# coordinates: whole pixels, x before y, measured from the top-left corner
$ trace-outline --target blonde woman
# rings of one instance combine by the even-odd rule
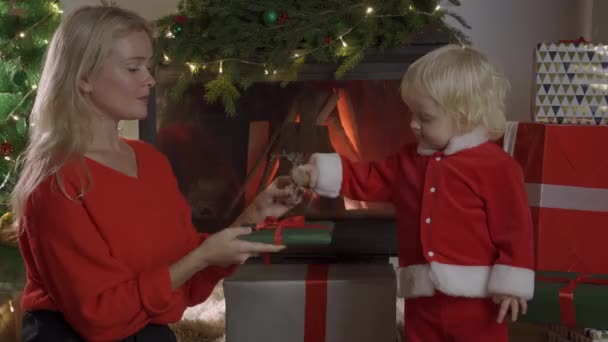
[[[155,82],[148,69],[152,53],[152,31],[144,19],[134,13],[113,7],[83,7],[65,18],[50,43],[31,119],[32,126],[29,145],[23,158],[23,172],[13,194],[13,209],[16,217],[21,249],[27,268],[27,282],[22,303],[25,314],[23,328],[23,341],[176,341],[167,324],[179,320],[186,307],[203,302],[220,279],[230,273],[232,265],[241,263],[254,254],[278,251],[284,247],[240,241],[237,236],[250,232],[248,228],[228,228],[210,236],[199,236],[192,227],[189,208],[179,191],[168,161],[152,147],[142,142],[118,138],[117,123],[121,120],[138,120],[146,116],[149,91]],[[291,187],[279,188],[276,182],[259,196],[233,225],[259,221],[267,215],[280,216],[299,201]]]
[[[480,52],[468,47],[449,45],[430,52],[411,65],[403,78],[401,88],[402,96],[412,113],[410,127],[419,142],[382,161],[353,163],[335,154],[315,154],[309,164],[296,169],[310,187],[325,196],[344,195],[355,200],[394,202],[397,212],[399,251],[399,292],[405,299],[405,335],[408,342],[477,341],[508,342],[508,335],[505,317],[509,310],[513,320],[526,311],[527,302],[532,296],[534,287],[532,222],[521,170],[518,164],[490,139],[502,136],[505,124],[504,104],[508,83]]]

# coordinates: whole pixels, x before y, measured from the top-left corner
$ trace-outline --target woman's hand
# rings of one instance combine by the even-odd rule
[[[227,228],[217,233],[210,235],[198,248],[198,255],[201,261],[201,269],[210,265],[226,267],[231,265],[244,263],[249,258],[257,255],[261,253],[271,253],[281,251],[286,246],[260,243],[241,240],[239,236],[245,235],[251,233],[251,228],[239,227]]]
[[[294,184],[289,176],[282,176],[276,178],[271,185],[258,195],[247,209],[243,212],[231,226],[237,226],[245,224],[256,224],[263,221],[267,217],[271,216],[276,217],[280,217],[300,203],[304,192],[301,188]]]
[[[280,217],[301,202],[303,194],[287,175],[276,178],[267,189],[262,192],[254,199],[253,204],[262,217],[262,219],[269,216]]]
[[[282,246],[239,240],[238,236],[249,234],[252,228],[236,227],[234,228],[227,228],[208,237],[195,249],[169,267],[172,289],[175,290],[181,286],[196,273],[209,266],[214,266],[227,267],[232,265],[244,263],[247,259],[260,253],[269,253],[278,252],[286,247]]]

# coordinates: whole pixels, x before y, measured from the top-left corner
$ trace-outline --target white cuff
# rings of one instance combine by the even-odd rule
[[[497,294],[508,295],[522,298],[526,300],[532,299],[534,291],[534,271],[530,269],[505,265],[493,265],[489,280],[488,291],[491,294]]]
[[[318,172],[318,176],[316,186],[312,189],[314,191],[322,196],[335,198],[339,196],[342,183],[342,162],[340,156],[334,153],[316,153],[311,156],[310,161],[311,164],[316,165]]]

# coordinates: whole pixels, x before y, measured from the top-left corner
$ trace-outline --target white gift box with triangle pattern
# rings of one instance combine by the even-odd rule
[[[608,45],[585,43],[543,43],[538,45],[535,52],[536,60],[535,95],[533,116],[535,122],[550,123],[603,125],[608,124]]]

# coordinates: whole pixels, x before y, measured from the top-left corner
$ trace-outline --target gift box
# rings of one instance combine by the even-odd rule
[[[295,216],[280,220],[271,216],[261,223],[253,227],[254,231],[250,234],[241,236],[242,240],[264,243],[298,247],[307,246],[324,246],[332,243],[333,222],[328,221],[306,222],[304,216]]]
[[[594,329],[589,329],[573,328],[560,325],[552,325],[548,327],[548,337],[549,342],[557,342],[561,341],[570,342],[608,342],[608,332],[600,330]]]
[[[396,283],[394,269],[390,264],[326,265],[274,265],[244,264],[232,276],[224,280],[224,290],[226,302],[226,342],[248,342],[253,341],[278,342],[394,342],[396,338]]]
[[[590,276],[569,272],[542,272],[537,272],[534,297],[528,304],[528,311],[526,315],[521,316],[522,321],[546,324],[557,324],[570,327],[608,329],[608,321],[606,314],[608,310],[608,275],[596,275]],[[597,330],[580,331],[588,337]],[[572,334],[576,330],[568,330]]]
[[[604,125],[608,121],[608,46],[588,43],[583,41],[572,42],[546,43],[539,44],[535,52],[536,62],[536,71],[534,112],[534,121],[544,123]]]
[[[580,272],[588,274],[608,274],[604,241],[608,238],[608,166],[608,161],[603,146],[608,145],[608,126],[557,125],[530,123],[517,123],[509,122],[504,139],[505,150],[511,154],[522,166],[534,224],[535,254],[536,269],[546,271]]]

